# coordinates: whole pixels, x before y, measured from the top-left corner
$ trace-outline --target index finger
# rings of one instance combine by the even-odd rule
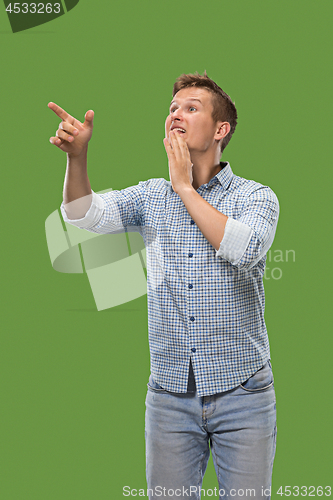
[[[182,148],[186,155],[190,155],[187,143],[185,139],[181,136],[181,134],[176,133],[176,136],[179,144],[181,148]]]
[[[52,111],[54,111],[57,116],[63,120],[67,120],[67,118],[72,118],[66,111],[59,106],[52,102],[50,102],[49,101],[48,106]]]

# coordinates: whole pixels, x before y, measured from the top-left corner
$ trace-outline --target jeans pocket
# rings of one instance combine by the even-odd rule
[[[266,364],[253,375],[239,386],[246,391],[251,392],[256,392],[268,390],[270,388],[274,385],[273,375],[270,360],[268,360]]]
[[[151,374],[147,385],[149,391],[150,390],[156,393],[165,393],[169,392],[167,391],[154,381],[154,380]]]

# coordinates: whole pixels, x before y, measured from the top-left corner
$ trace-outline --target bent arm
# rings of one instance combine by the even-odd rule
[[[250,269],[267,253],[274,239],[279,213],[278,201],[273,191],[266,187],[262,187],[253,192],[248,198],[247,202],[240,215],[237,219],[228,217],[213,207],[205,200],[190,186],[177,191],[192,218],[204,236],[215,249],[217,257],[221,257],[240,269]]]
[[[192,186],[182,188],[178,192],[188,212],[204,236],[215,249],[218,250],[223,237],[228,217],[210,205]]]
[[[262,186],[250,194],[240,214],[237,218],[229,218],[225,228],[225,232],[216,256],[221,257],[227,260],[233,265],[240,269],[251,269],[262,259],[269,249],[273,242],[276,230],[279,214],[279,204],[276,196],[270,188]]]

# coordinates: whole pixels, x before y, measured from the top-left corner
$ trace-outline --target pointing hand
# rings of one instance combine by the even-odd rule
[[[49,102],[48,106],[62,121],[60,124],[55,137],[50,137],[50,142],[58,147],[58,148],[67,153],[72,157],[77,156],[86,151],[90,139],[92,135],[94,112],[90,110],[86,112],[84,123],[82,123],[70,115],[64,110],[53,102]]]

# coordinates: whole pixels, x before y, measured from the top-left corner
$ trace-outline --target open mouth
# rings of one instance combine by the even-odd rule
[[[185,129],[179,128],[174,128],[171,130],[176,131],[180,133],[184,133],[183,134],[186,132]]]

